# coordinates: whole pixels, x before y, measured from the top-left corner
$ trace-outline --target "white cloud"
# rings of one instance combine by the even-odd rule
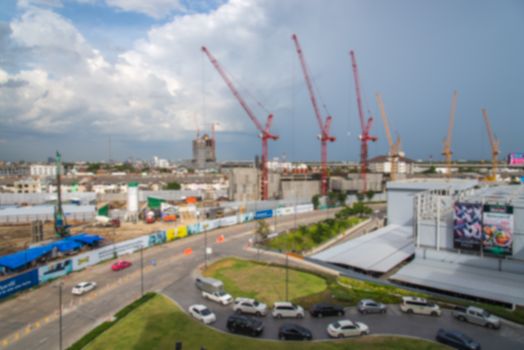
[[[184,7],[179,0],[174,0],[105,0],[108,5],[119,9],[124,11],[137,12],[142,13],[155,18],[162,18],[167,16],[171,13],[175,11],[182,12],[186,11],[185,5]]]

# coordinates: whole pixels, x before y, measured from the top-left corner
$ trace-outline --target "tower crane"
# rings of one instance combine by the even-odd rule
[[[452,98],[452,102],[451,107],[447,138],[444,141],[443,154],[445,158],[447,171],[446,175],[449,179],[451,176],[451,158],[452,154],[451,147],[452,135],[452,131],[454,126],[454,122],[457,100],[458,92],[454,91]]]
[[[394,144],[393,141],[390,130],[387,116],[385,110],[383,101],[381,95],[377,93],[376,95],[376,99],[384,125],[389,146],[389,155],[391,159],[391,179],[392,181],[396,180],[398,172],[398,165],[400,154],[400,138],[398,135]]]
[[[370,116],[366,123],[364,120],[364,113],[362,103],[360,87],[360,83],[358,73],[358,69],[355,54],[351,49],[350,54],[354,76],[359,117],[361,128],[361,136],[360,134],[361,148],[360,160],[361,166],[361,176],[362,186],[361,191],[362,193],[367,192],[367,179],[368,157],[368,142],[370,141],[375,142],[378,138],[369,134],[373,121],[373,117]]]
[[[496,181],[497,169],[498,164],[497,162],[497,158],[500,152],[499,141],[494,135],[490,122],[486,109],[481,109],[488,134],[491,146],[492,156],[492,163],[491,176],[487,179],[491,181]]]
[[[268,177],[269,177],[267,164],[268,160],[268,140],[278,140],[279,136],[269,133],[273,118],[273,114],[269,114],[264,127],[262,125],[256,117],[254,113],[247,104],[235,87],[230,79],[220,65],[216,59],[204,45],[201,49],[207,56],[212,64],[223,79],[244,110],[255,125],[260,134],[259,135],[262,141],[262,157],[261,168],[262,172],[261,183],[261,200],[268,200]]]
[[[332,121],[332,117],[328,115],[325,120],[325,122],[323,122],[314,91],[313,86],[300,43],[296,34],[292,34],[292,40],[294,41],[296,50],[299,58],[306,83],[315,114],[320,130],[319,138],[321,142],[321,194],[326,195],[328,191],[327,150],[327,142],[334,142],[336,138],[330,135],[329,131]]]

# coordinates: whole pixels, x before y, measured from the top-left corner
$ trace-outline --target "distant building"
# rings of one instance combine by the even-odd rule
[[[41,193],[42,191],[42,185],[40,179],[36,178],[26,178],[24,179],[18,180],[14,182],[15,192],[18,193]]]
[[[391,173],[391,157],[387,155],[382,155],[373,158],[368,161],[369,165],[369,170],[376,173],[389,174]],[[398,174],[413,174],[414,170],[413,165],[415,161],[400,155],[398,162]]]
[[[53,165],[43,164],[31,164],[30,167],[30,175],[32,176],[47,177],[56,177],[57,173],[56,165],[52,164]],[[61,166],[61,173],[63,176],[64,172],[64,168],[65,167]]]
[[[153,159],[153,166],[156,168],[169,168],[170,165],[168,160],[160,158],[156,156],[154,156]]]
[[[248,201],[259,200],[261,195],[260,181],[261,171],[255,168],[231,168],[224,171],[229,181],[229,185],[228,196],[230,200],[237,201]],[[282,198],[281,197],[280,174],[276,173],[270,172],[268,182],[268,194],[270,199]]]
[[[0,168],[0,176],[29,176],[30,174],[29,166],[27,165],[11,164],[3,164]]]
[[[329,182],[330,190],[340,192],[359,192],[362,188],[363,184],[359,173],[350,173],[346,178],[335,176],[331,177]],[[368,173],[366,176],[366,186],[368,191],[379,192],[383,191],[383,173]]]
[[[193,157],[192,161],[193,165],[196,169],[203,169],[207,167],[214,166],[216,162],[215,145],[215,140],[210,137],[205,133],[202,137],[198,137],[193,140]]]

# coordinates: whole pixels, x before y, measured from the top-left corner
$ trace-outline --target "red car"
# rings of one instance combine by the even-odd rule
[[[113,271],[118,271],[126,268],[132,265],[132,263],[128,261],[122,260],[120,260],[116,262],[111,267]]]

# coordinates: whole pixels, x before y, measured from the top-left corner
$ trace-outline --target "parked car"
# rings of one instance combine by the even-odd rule
[[[320,318],[326,316],[343,316],[345,313],[344,308],[338,305],[326,304],[316,304],[312,306],[312,307],[309,311],[311,316],[314,317],[318,317]]]
[[[222,282],[222,281],[216,279],[205,277],[197,277],[195,281],[195,285],[199,290],[209,292],[213,292],[224,291],[224,286]]]
[[[218,291],[212,292],[203,291],[202,294],[203,298],[219,303],[223,305],[227,305],[233,301],[233,299],[231,295],[227,293],[222,291]]]
[[[97,284],[94,282],[80,282],[72,288],[72,294],[75,295],[81,295],[90,291],[96,288]]]
[[[480,344],[472,339],[466,335],[460,332],[452,330],[439,329],[436,336],[437,341],[455,348],[457,349],[472,350],[481,350]]]
[[[340,320],[335,322],[328,325],[327,329],[327,333],[332,337],[336,338],[340,338],[354,336],[365,335],[369,334],[369,328],[366,324],[359,322],[353,322],[350,320]]]
[[[133,264],[131,262],[124,260],[119,260],[112,265],[112,270],[114,271],[118,271],[129,267]]]
[[[291,323],[285,323],[279,328],[278,337],[281,340],[312,340],[313,338],[312,332],[308,329],[299,325]]]
[[[301,306],[295,305],[289,302],[275,302],[273,308],[272,312],[272,316],[278,318],[287,317],[304,318],[304,311]]]
[[[500,319],[481,308],[470,306],[466,308],[457,306],[452,312],[452,314],[457,320],[468,322],[479,325],[494,329],[500,328],[501,324]]]
[[[208,324],[212,323],[216,321],[216,315],[208,308],[204,305],[198,304],[194,304],[196,305],[191,305],[188,310],[191,315],[196,319],[203,322],[203,323]]]
[[[358,311],[363,314],[374,313],[386,313],[387,309],[386,305],[382,304],[370,299],[365,299],[360,301],[357,307]]]
[[[402,301],[400,307],[401,311],[411,314],[412,313],[422,314],[434,316],[440,316],[441,312],[440,307],[436,304],[430,302],[425,299],[421,298],[406,296],[407,297],[402,297]]]
[[[254,299],[248,298],[244,298],[238,297],[240,298],[236,298],[233,307],[234,312],[243,313],[253,314],[257,316],[265,316],[268,310],[267,305],[258,301]]]
[[[264,327],[262,322],[258,319],[243,315],[233,314],[227,319],[226,327],[230,332],[248,335],[253,336],[259,336],[263,331]]]

